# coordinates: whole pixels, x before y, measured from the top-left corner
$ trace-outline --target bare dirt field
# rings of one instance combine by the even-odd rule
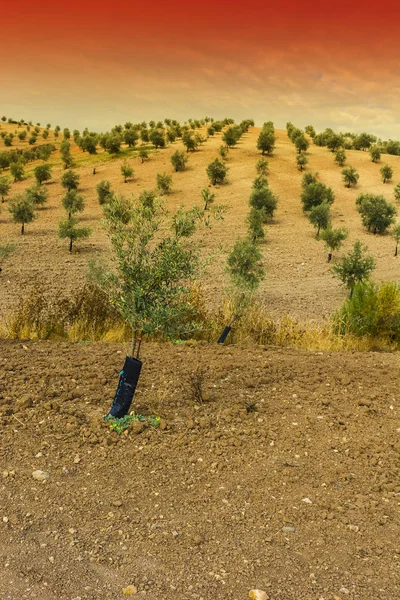
[[[134,180],[124,184],[120,171],[121,159],[108,160],[108,155],[102,154],[92,158],[74,147],[78,172],[81,177],[80,191],[87,201],[82,223],[93,229],[92,237],[77,246],[77,252],[70,256],[67,242],[57,238],[57,223],[65,215],[60,201],[64,192],[59,182],[63,171],[59,159],[52,157],[49,163],[55,163],[52,182],[47,183],[51,199],[35,222],[26,226],[26,236],[19,236],[19,226],[12,223],[5,203],[0,217],[0,237],[2,241],[14,241],[19,245],[1,274],[0,302],[3,308],[10,309],[22,294],[26,294],[31,284],[41,282],[45,290],[67,294],[84,279],[89,259],[109,256],[107,240],[101,224],[102,209],[97,200],[95,186],[102,179],[110,180],[116,191],[136,196],[144,189],[154,189],[157,172],[167,172],[173,175],[173,192],[167,199],[168,208],[175,209],[181,204],[188,207],[201,201],[200,192],[208,183],[205,167],[216,157],[221,143],[221,133],[205,142],[197,152],[189,154],[188,169],[174,174],[170,160],[172,153],[184,147],[180,140],[164,149],[151,153],[151,160],[143,165],[137,157],[131,160],[135,169]],[[273,315],[290,315],[303,319],[320,320],[341,305],[346,294],[331,274],[323,243],[316,240],[314,231],[302,211],[300,197],[302,176],[295,164],[296,150],[284,131],[278,131],[276,149],[273,156],[268,158],[270,169],[269,184],[280,197],[275,222],[267,227],[267,240],[262,246],[267,274],[259,292]],[[326,149],[310,144],[308,171],[318,171],[321,180],[333,188],[336,196],[332,209],[334,227],[340,226],[349,228],[349,237],[344,246],[346,252],[357,238],[367,244],[377,263],[374,278],[379,281],[400,279],[400,262],[394,258],[394,242],[390,236],[374,236],[363,229],[355,204],[356,195],[365,192],[382,193],[393,202],[393,187],[400,179],[400,157],[383,155],[381,164],[388,163],[394,168],[393,183],[382,184],[378,164],[373,164],[367,151],[347,151],[348,163],[356,167],[361,175],[356,189],[346,189],[342,182],[341,169],[334,164],[333,155]],[[253,127],[228,154],[229,184],[217,187],[215,201],[228,207],[224,222],[215,222],[211,231],[207,230],[198,237],[205,254],[214,253],[215,257],[204,279],[207,303],[219,305],[226,283],[225,266],[226,256],[232,247],[237,235],[245,235],[245,221],[252,182],[256,174],[255,165],[260,153],[255,149],[259,130]],[[24,181],[13,184],[13,193],[17,193],[33,183],[30,177]],[[97,174],[93,175],[92,161],[96,162]],[[28,164],[27,173],[32,173],[34,164]]]
[[[147,344],[144,349],[144,369],[133,407],[144,414],[155,413],[162,417],[159,428],[139,432],[140,427],[118,436],[101,421],[112,399],[125,350],[121,345],[0,341],[0,595],[1,599],[82,600],[119,599],[130,585],[135,597],[150,600],[242,600],[254,586],[265,590],[271,600],[398,600],[400,596],[400,463],[399,358],[397,354],[315,353],[265,348],[220,347],[203,344]],[[205,368],[204,404],[196,404],[186,381],[195,368]],[[45,482],[35,480],[31,474],[38,469],[50,474]]]

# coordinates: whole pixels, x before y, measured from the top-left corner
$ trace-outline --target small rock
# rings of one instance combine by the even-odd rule
[[[54,562],[54,557],[52,556],[49,557],[49,561],[52,565]]]
[[[130,429],[133,434],[140,434],[146,429],[146,425],[142,422],[135,422],[131,424]]]
[[[122,501],[118,500],[115,501],[113,501],[112,504],[114,507],[121,507],[122,505]]]
[[[249,592],[249,598],[251,598],[253,600],[268,600],[269,597],[266,592],[258,589],[254,589]]]
[[[130,585],[122,589],[123,594],[126,595],[133,595],[137,593],[137,589],[134,585]]]
[[[296,527],[290,526],[283,526],[281,530],[285,533],[292,533],[296,532]]]
[[[362,399],[358,401],[358,405],[361,407],[365,406],[366,407],[370,407],[371,405],[371,400],[367,399]]]
[[[48,472],[45,472],[41,470],[37,470],[32,473],[32,476],[35,480],[40,481],[45,481],[49,479],[50,475]]]
[[[302,501],[308,504],[312,504],[312,502],[310,498],[306,497],[307,498],[303,498]]]
[[[75,463],[73,464],[79,464],[81,461],[81,459],[79,455],[76,455],[73,462]]]
[[[348,588],[342,587],[339,591],[339,593],[342,593],[347,595],[350,594],[350,590],[346,589]]]

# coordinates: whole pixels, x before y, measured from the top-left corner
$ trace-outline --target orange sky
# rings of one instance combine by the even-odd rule
[[[400,126],[397,122],[400,107],[399,34],[400,3],[393,0],[369,1],[249,0],[245,2],[220,0],[195,2],[179,0],[156,2],[148,0],[78,1],[0,0],[2,60],[1,75],[0,112],[10,116],[80,128],[86,125],[93,129],[104,130],[119,122],[158,119],[168,116],[180,119],[205,116],[243,118],[254,118],[258,124],[271,119],[281,128],[289,119],[301,127],[311,122],[318,129],[331,126],[337,129],[366,130],[387,137],[400,138]]]

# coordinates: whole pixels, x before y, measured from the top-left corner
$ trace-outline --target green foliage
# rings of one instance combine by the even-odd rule
[[[37,166],[34,170],[34,175],[38,184],[41,185],[42,183],[51,179],[51,166],[47,164]]]
[[[367,246],[363,245],[358,239],[351,250],[332,266],[333,275],[339,279],[350,291],[350,297],[352,297],[353,291],[356,284],[368,280],[370,274],[375,268],[375,262],[373,257],[366,254],[368,250]]]
[[[267,175],[269,171],[269,167],[268,162],[265,158],[262,157],[257,160],[256,166],[256,170],[259,176],[260,175],[265,176]]]
[[[202,199],[204,203],[204,211],[208,210],[209,206],[209,205],[213,203],[215,198],[215,193],[211,192],[208,188],[203,188],[201,192]]]
[[[301,171],[303,171],[308,163],[308,159],[305,153],[303,152],[299,152],[301,153],[296,156],[296,161],[298,169]]]
[[[265,271],[261,262],[262,256],[257,243],[248,238],[243,239],[238,238],[231,252],[228,257],[227,264],[228,272],[234,285],[238,288],[244,291],[253,291],[258,287],[260,282],[265,277]]]
[[[27,132],[28,131],[24,130],[18,133],[18,138],[21,142],[22,141],[26,140],[27,136]]]
[[[197,226],[196,221],[200,219],[201,213],[197,208],[187,210],[181,205],[178,210],[173,217],[172,222],[172,228],[176,237],[178,238],[183,237],[190,237],[195,231]]]
[[[134,169],[126,160],[122,163],[121,168],[121,173],[124,178],[124,182],[126,183],[127,182],[129,178],[133,177],[134,173]]]
[[[306,189],[308,185],[315,183],[317,183],[318,179],[318,173],[313,174],[313,173],[308,172],[310,173],[304,173],[303,177],[302,178],[302,190]]]
[[[62,186],[69,191],[78,189],[80,178],[79,174],[70,169],[66,171],[65,171],[62,176],[61,181]]]
[[[160,148],[164,148],[166,145],[166,141],[165,139],[163,130],[159,129],[152,129],[149,134],[149,138],[150,142],[154,145],[156,149]]]
[[[172,176],[171,176],[165,173],[163,174],[158,173],[156,177],[157,188],[159,191],[160,195],[167,195],[171,193],[172,187]]]
[[[355,186],[357,183],[359,179],[359,175],[356,169],[352,166],[348,166],[341,171],[345,185],[349,188],[353,185]]]
[[[171,157],[171,162],[176,172],[183,171],[185,170],[188,159],[184,152],[182,151],[177,150]]]
[[[217,158],[209,164],[206,170],[207,174],[212,185],[221,184],[225,182],[228,171],[228,167],[220,160]]]
[[[361,133],[354,138],[353,143],[353,148],[356,150],[365,150],[369,149],[372,144],[376,142],[376,137],[370,134],[365,133]]]
[[[224,132],[222,136],[222,139],[226,145],[226,146],[230,148],[235,146],[239,140],[242,135],[242,131],[240,127],[233,125],[235,126],[228,127]]]
[[[71,136],[70,130],[68,128],[64,128],[63,131],[63,136],[65,140],[69,140]]]
[[[108,424],[111,430],[116,432],[119,435],[124,431],[128,429],[132,423],[140,422],[146,424],[146,426],[158,427],[160,423],[160,417],[156,417],[152,415],[148,417],[132,412],[130,414],[125,416],[121,418],[117,418],[110,415],[105,418],[105,422]]]
[[[18,161],[19,162],[15,162],[11,163],[10,168],[10,172],[11,174],[14,178],[14,182],[18,181],[22,181],[24,178],[24,167],[23,163]]]
[[[377,196],[370,194],[363,194],[356,199],[357,209],[361,216],[363,225],[368,228],[368,231],[373,231],[374,234],[378,233],[382,235],[393,222],[394,222],[397,211],[394,205],[386,201],[383,196]]]
[[[309,147],[309,142],[305,136],[304,133],[300,132],[294,139],[293,142],[299,154],[307,151]]]
[[[70,217],[72,215],[83,211],[85,206],[85,202],[83,196],[79,195],[76,189],[72,189],[66,193],[62,199],[62,204],[64,208]]]
[[[334,229],[329,226],[321,232],[320,238],[324,241],[327,248],[332,252],[337,251],[342,245],[344,240],[347,238],[348,234],[347,230],[343,228]]]
[[[264,126],[259,135],[257,142],[257,149],[261,151],[263,155],[268,154],[266,155],[270,155],[274,152],[276,138],[273,125],[272,123]]]
[[[27,197],[33,204],[37,208],[43,206],[48,200],[48,192],[47,188],[39,185],[34,185],[27,189],[26,192]]]
[[[121,135],[117,133],[113,134],[107,134],[103,140],[103,146],[109,154],[117,154],[120,152],[121,146],[123,139]]]
[[[397,202],[400,202],[400,184],[397,184],[394,189],[394,195]]]
[[[345,165],[347,159],[345,150],[341,148],[337,150],[335,154],[335,159],[334,159],[337,165],[341,167]]]
[[[37,136],[35,135],[31,135],[28,140],[28,144],[31,145],[32,145],[36,144],[37,140]]]
[[[101,180],[96,187],[97,194],[99,203],[101,205],[109,201],[112,195],[113,195],[111,187],[111,182],[107,180]]]
[[[6,242],[8,243],[0,243],[0,259],[1,263],[4,263],[14,251],[15,249],[15,244]]]
[[[396,257],[398,254],[398,245],[400,241],[400,224],[398,224],[394,226],[391,231],[391,234],[394,239],[396,243],[395,251],[394,256]]]
[[[388,165],[384,165],[380,170],[380,171],[382,178],[383,183],[387,183],[386,182],[391,180],[393,176],[393,168]]]
[[[253,181],[252,188],[255,189],[260,189],[266,187],[268,187],[268,180],[266,176],[264,175],[258,175]]]
[[[375,145],[370,147],[369,151],[371,158],[372,162],[377,163],[375,162],[379,162],[381,158],[381,149],[379,146]]]
[[[272,219],[275,211],[277,207],[277,197],[267,185],[262,187],[253,189],[249,200],[250,206],[262,212],[263,216],[263,222],[267,222],[267,221]]]
[[[182,137],[182,141],[185,147],[187,152],[194,152],[197,148],[198,146],[198,142],[195,137],[191,131],[186,131],[183,135]]]
[[[317,230],[316,235],[317,239],[319,239],[321,229],[326,230],[330,224],[331,219],[330,210],[330,204],[325,201],[320,204],[316,206],[313,206],[307,214],[310,222]]]
[[[135,146],[136,145],[139,138],[139,135],[136,129],[130,128],[126,130],[125,131],[123,135],[124,141],[130,148]]]
[[[72,252],[73,247],[73,243],[81,239],[85,239],[89,236],[91,232],[89,228],[78,228],[78,219],[72,216],[67,219],[59,222],[58,234],[61,239],[69,239],[69,252]]]
[[[314,138],[316,134],[316,132],[313,126],[311,125],[309,125],[305,127],[305,133],[306,133],[312,138]]]
[[[263,226],[264,216],[263,211],[256,208],[252,207],[247,217],[247,221],[249,228],[249,238],[254,242],[259,242],[265,238],[265,234]]]
[[[8,147],[12,146],[13,138],[13,134],[7,134],[4,138],[4,145]]]
[[[108,201],[103,205],[104,213],[107,220],[111,221],[117,221],[127,226],[131,218],[132,206],[131,202],[121,195],[115,196],[112,195]]]
[[[301,200],[303,205],[303,211],[306,212],[310,211],[314,207],[320,205],[323,203],[332,204],[334,201],[334,195],[332,189],[321,182],[316,182],[304,186],[301,196]]]
[[[179,338],[195,330],[196,309],[190,301],[191,291],[191,283],[198,273],[199,263],[198,251],[187,237],[175,235],[173,226],[170,234],[167,220],[168,216],[159,201],[155,200],[151,208],[139,200],[133,204],[131,218],[128,227],[115,218],[106,218],[106,228],[111,242],[113,266],[112,270],[92,266],[92,274],[100,287],[105,292],[124,320],[129,324],[136,335],[153,336],[161,335],[170,339]]]
[[[21,225],[21,234],[23,235],[25,231],[25,224],[31,223],[36,217],[35,208],[31,200],[27,196],[26,194],[20,194],[10,201],[8,209],[12,216],[13,222]]]
[[[3,177],[0,177],[0,196],[3,203],[5,201],[5,197],[8,196],[11,186],[11,185],[7,178]]]
[[[327,139],[327,146],[330,151],[336,153],[337,150],[343,146],[344,142],[343,135],[339,134],[332,133]]]
[[[140,148],[138,154],[138,155],[141,160],[142,165],[144,162],[149,160],[149,155],[148,150],[144,148]]]
[[[400,342],[400,286],[396,283],[385,283],[378,285],[371,282],[357,283],[353,289],[353,294],[344,304],[342,308],[333,316],[333,323],[336,331],[341,334],[350,334],[362,337],[378,338],[390,342]]]

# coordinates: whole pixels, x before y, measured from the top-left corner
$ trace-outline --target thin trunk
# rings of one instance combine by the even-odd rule
[[[396,245],[395,252],[394,256],[397,257],[398,253],[398,242],[396,242]]]
[[[24,225],[26,224],[22,223],[21,232],[22,235],[24,235]]]
[[[70,238],[69,251],[71,254],[73,245],[73,240],[74,239]]]

